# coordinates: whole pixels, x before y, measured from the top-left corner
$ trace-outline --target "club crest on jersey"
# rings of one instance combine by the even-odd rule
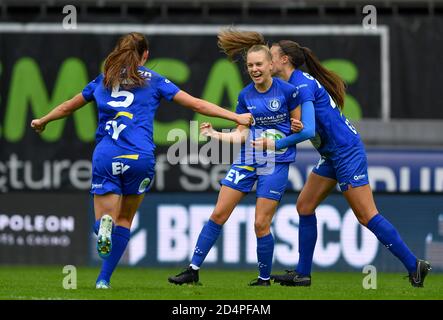
[[[149,178],[145,178],[141,183],[138,190],[140,193],[145,192],[146,189],[149,185],[151,181],[151,179]]]
[[[269,104],[268,109],[274,112],[278,111],[280,109],[281,105],[280,101],[277,99],[272,99]]]

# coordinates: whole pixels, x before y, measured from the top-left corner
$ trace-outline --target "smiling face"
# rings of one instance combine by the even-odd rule
[[[270,58],[268,53],[264,50],[260,50],[258,51],[252,51],[248,53],[247,58],[247,62],[246,62],[249,75],[257,87],[262,87],[267,85],[273,79],[271,74],[272,70],[272,62]]]

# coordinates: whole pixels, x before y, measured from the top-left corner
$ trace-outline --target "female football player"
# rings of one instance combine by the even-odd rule
[[[178,275],[169,277],[168,281],[175,284],[194,283],[199,283],[199,270],[205,258],[217,239],[224,224],[229,218],[234,209],[244,196],[250,191],[257,182],[255,220],[255,231],[257,239],[257,253],[259,276],[249,284],[253,286],[269,286],[274,246],[274,240],[270,228],[273,217],[280,200],[284,193],[287,185],[289,164],[295,160],[296,151],[294,145],[274,153],[266,153],[254,152],[250,142],[260,136],[270,136],[281,138],[290,134],[290,118],[300,118],[295,100],[295,88],[286,82],[277,78],[272,78],[272,59],[270,51],[262,36],[252,32],[242,32],[232,29],[227,29],[218,34],[218,44],[231,60],[239,53],[246,53],[245,59],[248,72],[252,82],[239,93],[236,112],[239,114],[252,113],[254,122],[250,129],[240,124],[235,132],[225,133],[214,131],[210,123],[201,124],[201,133],[214,139],[230,142],[242,143],[240,154],[221,183],[221,187],[216,205],[207,223],[201,231],[196,244],[190,266]]]
[[[94,229],[97,234],[97,253],[104,259],[101,271],[96,282],[96,288],[109,288],[111,276],[129,241],[131,223],[138,208],[153,179],[155,162],[153,132],[153,122],[156,111],[162,98],[173,101],[185,107],[206,115],[220,117],[234,121],[243,126],[249,125],[251,118],[250,114],[237,114],[203,100],[196,98],[181,90],[169,80],[144,66],[148,58],[149,49],[147,40],[142,34],[134,32],[121,37],[116,46],[106,59],[104,66],[104,72],[86,86],[82,92],[56,107],[44,117],[32,121],[31,126],[38,132],[42,132],[48,123],[68,116],[91,101],[96,101],[99,122],[96,134],[96,146],[92,158],[92,183],[91,192],[94,196],[94,207],[96,220]]]
[[[273,58],[274,71],[278,76],[297,87],[297,103],[301,105],[302,120],[305,127],[315,128],[315,137],[310,140],[321,155],[320,160],[309,176],[297,200],[297,209],[299,216],[299,262],[295,271],[287,271],[286,274],[273,276],[274,280],[284,285],[295,286],[309,286],[311,282],[311,271],[314,249],[317,237],[315,209],[325,199],[338,183],[343,194],[359,222],[373,232],[380,242],[395,256],[401,261],[408,271],[409,279],[413,287],[422,287],[426,276],[431,267],[429,262],[418,259],[405,244],[394,226],[380,214],[376,206],[368,179],[367,160],[364,146],[357,131],[342,113],[345,95],[345,84],[337,75],[323,67],[311,50],[291,40],[282,40],[272,45],[271,50]],[[269,139],[260,139],[254,143],[257,147],[273,150],[285,148],[307,139],[304,130],[275,142]],[[304,65],[310,73],[304,73],[299,69]],[[293,120],[293,128],[297,128],[298,120]]]

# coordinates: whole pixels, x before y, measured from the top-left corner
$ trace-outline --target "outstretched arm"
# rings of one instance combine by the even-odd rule
[[[72,98],[62,103],[56,107],[46,115],[39,119],[34,119],[31,123],[31,127],[35,129],[35,131],[39,133],[44,131],[46,126],[49,122],[63,118],[68,116],[78,109],[82,107],[87,104],[87,102],[81,93],[80,93]]]
[[[224,142],[233,143],[243,143],[246,139],[249,133],[249,128],[240,124],[235,131],[229,132],[221,132],[215,131],[210,123],[202,123],[200,126],[200,131],[202,135],[216,139]]]
[[[289,146],[294,145],[305,140],[313,138],[315,135],[315,112],[314,107],[312,101],[307,101],[302,104],[301,109],[301,119],[303,123],[303,128],[300,132],[294,133],[282,139],[275,141],[270,139],[260,138],[251,142],[255,148],[260,148],[271,150],[278,150],[283,149]]]
[[[314,107],[312,101],[308,101],[303,103],[301,113],[301,119],[303,123],[303,128],[300,132],[294,133],[282,139],[276,141],[275,146],[275,150],[283,149],[289,146],[294,145],[305,140],[313,138],[315,135],[315,112]]]
[[[181,90],[174,96],[173,100],[177,103],[196,112],[209,116],[222,118],[233,121],[240,125],[249,126],[252,120],[252,115],[248,113],[242,114],[237,114],[231,111],[225,109],[207,101],[197,98],[196,98]]]

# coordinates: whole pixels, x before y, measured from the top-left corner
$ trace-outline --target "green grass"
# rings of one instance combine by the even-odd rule
[[[180,271],[178,268],[172,269],[135,268],[119,267],[112,278],[112,290],[95,290],[94,285],[99,268],[92,268],[82,267],[77,269],[77,290],[65,290],[62,286],[63,279],[66,275],[62,273],[62,267],[0,267],[0,299],[96,299],[167,300],[202,300],[209,299],[232,300],[269,300],[273,299],[284,300],[319,299],[362,299],[366,300],[377,299],[430,299],[443,299],[443,274],[431,273],[426,280],[425,288],[413,288],[402,274],[396,274],[378,273],[377,290],[366,290],[362,288],[363,273],[318,272],[313,274],[313,282],[311,287],[283,287],[276,284],[269,287],[248,287],[247,283],[256,276],[256,271],[221,270],[205,269],[200,272],[201,286],[175,286],[167,282],[167,277]]]

